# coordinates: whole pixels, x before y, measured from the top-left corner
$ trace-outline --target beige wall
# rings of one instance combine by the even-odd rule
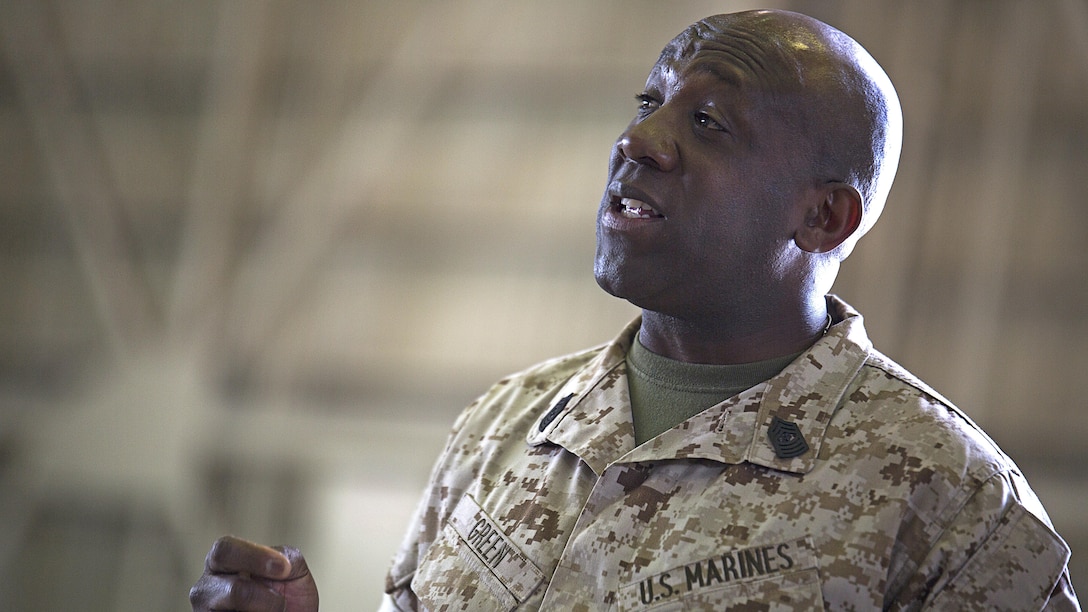
[[[752,6],[745,2],[402,0],[395,2],[0,2],[0,442],[0,609],[186,610],[185,594],[213,537],[222,532],[303,545],[317,574],[327,610],[366,608],[377,602],[385,566],[450,422],[465,403],[504,373],[610,338],[635,311],[598,291],[590,276],[594,223],[609,145],[629,119],[647,69],[670,36],[700,16]],[[1019,460],[1074,549],[1075,583],[1088,590],[1080,554],[1088,538],[1080,517],[1088,495],[1082,386],[1088,342],[1088,171],[1088,7],[1079,0],[938,2],[829,0],[768,3],[809,13],[852,33],[885,66],[901,93],[907,120],[903,163],[885,217],[847,264],[835,290],[863,310],[876,343],[961,406]]]

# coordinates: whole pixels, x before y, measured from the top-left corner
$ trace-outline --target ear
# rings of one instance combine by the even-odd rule
[[[832,251],[849,238],[860,226],[863,209],[861,196],[855,188],[845,183],[833,182],[822,185],[813,196],[814,204],[806,209],[803,221],[794,237],[795,242],[802,250],[813,253],[826,253]]]

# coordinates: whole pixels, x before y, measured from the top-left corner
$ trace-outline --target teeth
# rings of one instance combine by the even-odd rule
[[[662,216],[644,202],[634,199],[626,198],[619,199],[620,211],[623,216],[629,218],[652,218]]]

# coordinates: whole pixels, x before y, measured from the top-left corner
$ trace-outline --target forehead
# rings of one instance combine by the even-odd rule
[[[692,25],[666,45],[650,74],[650,79],[694,73],[708,74],[732,86],[758,90],[769,94],[797,91],[803,81],[802,66],[799,56],[811,48],[804,40],[788,41],[764,31],[738,24],[711,23],[705,20]]]

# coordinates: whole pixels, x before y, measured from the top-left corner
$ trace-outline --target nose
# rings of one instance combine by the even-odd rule
[[[660,110],[640,121],[631,123],[616,144],[623,157],[636,163],[645,165],[667,172],[676,168],[680,155],[663,114]]]

